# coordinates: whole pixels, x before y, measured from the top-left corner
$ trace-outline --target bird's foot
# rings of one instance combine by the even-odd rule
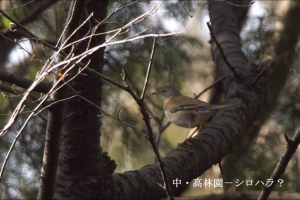
[[[193,145],[187,140],[191,138],[187,138],[182,142],[177,144],[179,145],[176,146],[179,146],[185,143],[186,143],[191,146]]]

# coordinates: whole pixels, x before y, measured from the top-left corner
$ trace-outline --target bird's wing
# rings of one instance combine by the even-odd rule
[[[170,101],[167,106],[168,106],[168,110],[172,112],[182,111],[187,110],[185,111],[198,109],[200,110],[202,109],[206,109],[211,105],[202,101],[188,97],[184,96],[180,96],[180,97],[175,98]]]
[[[181,103],[173,104],[174,105],[169,107],[169,111],[173,112],[182,111],[190,111],[192,110],[198,112],[198,111],[213,110],[223,110],[233,108],[235,108],[239,106],[231,105],[217,105],[209,104],[200,100],[199,100],[184,96],[181,96],[178,102],[182,102]]]
[[[165,104],[164,109],[166,109],[170,112],[185,111],[190,111],[192,110],[198,112],[198,111],[211,110],[224,110],[226,109],[238,107],[239,106],[227,105],[215,105],[209,104],[200,100],[195,99],[185,96],[181,95],[176,97],[175,97],[170,100]]]
[[[238,107],[239,106],[229,105],[216,105],[208,104],[204,102],[197,104],[184,104],[179,106],[176,110],[176,111],[183,110],[192,110],[196,111],[211,110],[211,111],[214,110],[219,110],[219,111],[227,109],[234,108]]]
[[[182,104],[177,107],[177,111],[182,110],[187,110],[185,111],[192,110],[206,110],[210,108],[211,106],[211,105],[201,101],[197,100],[197,101],[186,102]]]

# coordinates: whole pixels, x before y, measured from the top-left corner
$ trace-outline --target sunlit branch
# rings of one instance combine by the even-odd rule
[[[21,109],[22,108],[24,103],[27,99],[29,96],[30,92],[32,92],[37,85],[49,74],[49,72],[45,72],[41,74],[42,75],[37,77],[37,78],[30,87],[23,95],[23,97],[19,103],[18,105],[13,112],[11,117],[8,122],[3,129],[3,130],[0,131],[0,136],[6,135],[5,134],[15,121],[19,114]],[[43,102],[42,100],[41,102]]]
[[[39,73],[33,83],[23,95],[23,97],[16,108],[12,114],[12,115],[8,122],[3,129],[3,130],[0,131],[0,136],[3,136],[9,129],[15,121],[17,117],[20,112],[20,108],[22,107],[24,102],[25,102],[29,95],[39,83],[40,83],[57,67],[53,66],[55,67],[49,68],[45,71]],[[77,64],[81,62],[86,56],[81,56],[83,57],[78,57],[78,59],[73,65],[73,67]],[[51,92],[51,89],[48,94],[48,95],[45,95],[45,96],[41,102],[41,103],[45,101],[48,97]],[[67,62],[64,64],[68,64],[71,62]],[[53,85],[52,90],[56,87],[54,86]],[[60,80],[55,84],[56,85],[58,84]],[[71,70],[71,68],[67,69],[70,70]]]
[[[149,77],[151,70],[153,62],[153,57],[155,52],[156,42],[156,38],[153,39],[153,44],[151,53],[149,62],[146,76],[144,85],[142,93],[140,99],[142,99],[143,101],[145,93],[148,83]]]
[[[74,44],[73,43],[68,43],[68,40],[69,42],[70,38],[74,36],[74,34],[76,34],[81,27],[87,23],[94,14],[92,13],[76,28],[66,39],[65,39],[63,44],[61,46],[60,50],[57,52],[61,52],[64,48],[65,49],[70,46]],[[69,44],[67,45],[66,45],[67,43]]]
[[[121,40],[113,42],[109,42],[109,43],[106,42],[103,44],[90,49],[87,51],[79,55],[75,56],[71,59],[69,59],[59,63],[52,67],[52,70],[66,64],[74,62],[79,58],[84,57],[84,58],[92,54],[101,48],[114,45],[120,44],[133,41],[140,39],[144,39],[150,37],[165,37],[182,33],[184,31],[179,31],[181,32],[176,32],[165,34],[149,34],[140,36],[133,38],[128,38]],[[81,63],[77,62],[75,63],[79,64]],[[90,68],[87,68],[87,70],[90,70]]]
[[[12,143],[10,148],[2,165],[2,167],[0,173],[0,180],[1,178],[4,170],[7,163],[9,157],[12,151],[17,140],[32,117],[39,113],[37,110],[41,107],[41,106],[49,97],[55,89],[60,83],[61,79],[59,79],[54,85],[51,89],[42,99],[39,104],[35,107],[27,118],[20,130],[19,130],[17,135],[15,137],[13,143]],[[16,119],[24,107],[23,105],[25,101],[34,87],[39,81],[50,72],[46,71],[48,72],[44,72],[37,77],[37,79],[32,85],[25,93],[25,94],[14,111],[9,121],[2,131],[1,129],[0,137],[1,136],[3,136],[8,130],[12,124]],[[73,67],[70,67],[66,72],[66,73],[73,68],[77,64],[73,64]],[[82,58],[77,61],[81,63]]]
[[[62,39],[65,35],[65,33],[69,27],[69,26],[71,22],[72,18],[74,11],[75,7],[74,5],[75,1],[71,1],[70,4],[69,8],[72,8],[72,10],[71,14],[72,12],[71,16],[69,16],[67,18],[68,20],[61,34],[60,35],[60,36],[57,42],[56,41],[56,46],[54,47],[58,48],[58,46],[59,46]],[[68,12],[68,14],[71,13],[69,12]]]

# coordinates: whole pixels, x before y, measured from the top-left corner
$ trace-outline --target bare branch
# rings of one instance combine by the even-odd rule
[[[24,107],[23,105],[30,94],[30,93],[36,85],[48,75],[51,71],[45,71],[45,72],[38,74],[38,76],[29,89],[25,92],[23,97],[14,111],[9,121],[6,125],[2,131],[1,129],[0,136],[1,136],[5,135],[11,126],[17,118],[19,114],[22,110]],[[60,83],[61,79],[59,79],[54,85],[48,93],[43,97],[38,105],[33,109],[31,113],[27,118],[23,125],[16,136],[10,148],[2,165],[2,167],[0,173],[0,180],[1,178],[3,173],[9,157],[17,140],[32,117],[39,113],[37,111],[44,102],[45,102],[55,89]],[[72,69],[76,64],[72,64],[74,65],[68,69],[65,73],[66,73]],[[82,62],[80,61],[84,58],[78,60],[78,62]],[[63,83],[67,85],[67,82]]]
[[[221,81],[226,78],[231,76],[233,74],[230,74],[223,76],[218,79],[212,83],[212,84],[207,87],[201,92],[197,95],[196,94],[194,98],[197,99],[204,93],[213,87]]]
[[[23,95],[23,97],[16,108],[12,114],[12,115],[8,122],[3,129],[3,130],[0,131],[0,136],[2,136],[6,134],[9,129],[15,121],[17,117],[20,112],[21,108],[22,108],[25,101],[26,101],[30,94],[38,84],[42,82],[50,72],[51,71],[48,71],[38,74],[36,79],[28,89]],[[40,102],[39,106],[46,100],[45,98]]]
[[[152,51],[150,57],[148,68],[145,80],[144,86],[140,99],[143,100],[144,98],[145,93],[147,86],[149,78],[149,77],[151,70],[153,62],[153,58],[155,50],[156,44],[156,38],[154,38],[153,42]]]
[[[271,185],[265,185],[258,198],[258,200],[261,200],[268,199],[268,197],[277,183],[278,183],[279,178],[282,176],[291,158],[296,151],[298,146],[300,142],[300,129],[299,129],[292,139],[289,139],[287,135],[285,133],[284,135],[287,142],[287,148],[285,152],[282,156],[275,169],[272,174],[270,178],[273,182]]]
[[[274,60],[272,59],[268,60],[267,60],[262,63],[259,64],[262,66],[264,66],[260,73],[257,76],[252,83],[252,86],[256,86],[255,85],[260,78],[265,73],[269,73],[271,69],[274,64]]]
[[[211,35],[217,46],[222,56],[224,61],[230,69],[236,78],[240,77],[239,76],[234,68],[229,62],[226,56],[225,55],[223,50],[220,44],[217,40],[214,34],[211,26],[209,22],[207,22],[207,25],[211,33]]]
[[[3,10],[4,11],[10,11],[16,9],[21,8],[35,1],[33,0],[32,0],[28,2],[23,4],[20,6],[18,6],[16,7]]]
[[[23,92],[11,87],[6,85],[0,84],[0,90],[3,91],[8,92],[12,94],[19,95],[21,95]],[[39,101],[40,99],[40,98],[34,95],[30,94],[29,97],[34,101]],[[46,106],[50,104],[51,103],[53,103],[49,100],[45,101],[47,102],[44,102],[43,106]]]
[[[51,70],[53,70],[62,66],[66,64],[75,62],[76,61],[76,64],[81,64],[81,63],[75,60],[79,59],[81,60],[92,54],[101,48],[114,45],[120,44],[133,41],[140,39],[144,39],[150,37],[165,37],[182,33],[184,31],[179,31],[181,32],[176,32],[165,34],[149,34],[136,37],[128,39],[128,38],[121,40],[113,42],[105,43],[103,44],[90,49],[83,53],[72,58],[61,62],[52,67]],[[90,71],[91,73],[91,69],[87,67],[86,71]]]
[[[58,1],[59,0],[46,0],[48,1],[43,1],[43,2],[40,6],[33,10],[32,11],[27,17],[19,21],[20,24],[26,24],[33,21],[37,19],[39,14],[43,13],[43,11],[47,9]]]
[[[140,0],[136,0],[136,1],[126,4],[128,5],[123,5],[123,6],[117,9],[117,5],[118,6],[120,2],[119,0],[115,7],[113,12],[110,14],[104,19],[100,22],[99,23],[97,26],[99,26],[103,24],[105,22],[116,13],[126,8],[138,3],[139,1],[140,3]]]
[[[16,108],[12,114],[12,115],[8,122],[3,129],[3,130],[0,131],[0,136],[1,136],[5,135],[15,121],[18,116],[20,112],[20,110],[30,94],[38,84],[42,82],[56,67],[55,66],[53,67],[48,69],[41,72],[37,74],[37,76],[35,80],[25,93],[24,92],[23,97]],[[35,111],[41,106],[44,101],[49,97],[51,93],[59,83],[61,79],[60,80],[56,82],[52,88],[44,97],[39,104],[34,110]],[[85,57],[82,57],[78,59],[73,66],[68,69],[67,71],[71,70],[74,66],[82,61]],[[47,62],[44,68],[45,69],[45,68],[49,62]],[[30,118],[34,115],[30,115],[29,118]],[[65,64],[69,64],[68,62]]]
[[[149,137],[145,134],[142,132],[138,130],[132,125],[131,125],[128,123],[120,119],[119,115],[121,108],[118,110],[117,118],[110,116],[111,115],[107,115],[111,117],[114,119],[115,119],[120,122],[124,124],[125,126],[124,130],[125,129],[127,128],[125,127],[130,127],[131,128],[135,131],[142,135],[146,138],[148,139]]]
[[[190,15],[187,10],[182,3],[181,0],[179,0],[179,2],[182,7],[188,16],[191,18],[194,16],[192,15]]]
[[[57,54],[60,53],[64,53],[62,52],[61,51],[61,50],[66,49],[68,47],[73,45],[75,43],[70,43],[67,42],[69,41],[72,36],[74,36],[83,25],[86,24],[93,15],[93,13],[91,13],[76,29],[66,38],[61,46],[63,48],[60,48],[60,52],[59,50]],[[79,41],[76,41],[76,43],[79,43]],[[66,44],[68,43],[68,45]]]
[[[33,81],[28,79],[24,78],[21,76],[7,72],[4,70],[0,69],[0,80],[13,84],[14,84],[20,87],[25,88],[29,88],[31,84],[32,86]],[[34,90],[35,91],[43,93],[47,93],[50,89],[52,87],[52,83],[51,83],[42,82],[38,84]]]
[[[126,83],[126,87],[129,87],[129,83],[128,85],[126,74],[124,68],[122,68],[122,71],[121,76],[122,80]]]
[[[214,0],[220,2],[224,2],[237,7],[250,7],[256,2],[254,1],[250,1],[248,5],[242,5],[236,4],[226,0]]]
[[[30,36],[34,38],[39,42],[40,42],[51,49],[55,50],[55,51],[59,50],[57,48],[42,40],[38,39],[38,37],[37,37],[31,32],[21,24],[12,18],[8,15],[2,10],[0,8],[0,13],[15,24],[26,33]]]

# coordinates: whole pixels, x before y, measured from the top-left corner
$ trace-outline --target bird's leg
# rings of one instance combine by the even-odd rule
[[[192,138],[197,131],[200,130],[201,126],[197,126],[196,130],[192,133],[190,137],[186,139]]]
[[[185,143],[185,142],[189,144],[190,146],[191,144],[187,141],[188,139],[188,134],[191,128],[189,128],[186,134],[185,140],[182,142],[178,143],[178,146]]]
[[[189,128],[186,134],[186,135],[185,139],[183,143],[187,141],[189,132],[191,129],[192,128]]]
[[[196,130],[192,132],[194,133],[190,134],[192,135],[188,137],[188,134],[190,130],[190,127],[189,129],[186,135],[186,136],[185,140],[181,143],[177,144],[180,145],[186,142],[188,145],[192,145],[192,144],[188,142],[188,139],[192,138],[196,132],[200,129],[200,126],[196,126],[198,127],[195,129]]]

